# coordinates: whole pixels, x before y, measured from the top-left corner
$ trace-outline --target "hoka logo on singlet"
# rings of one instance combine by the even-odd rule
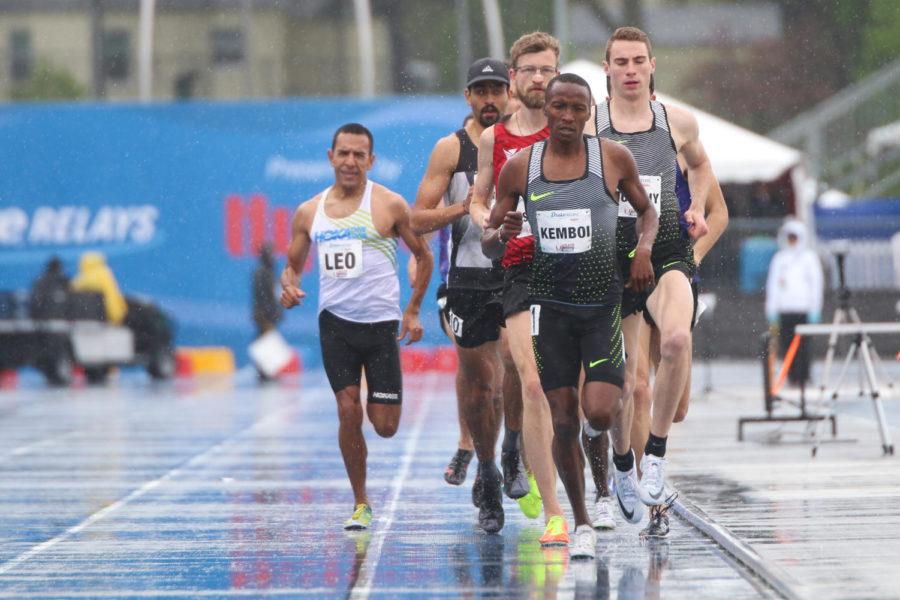
[[[314,241],[318,243],[337,240],[358,239],[363,240],[367,239],[367,229],[363,226],[356,226],[343,229],[335,229],[317,232],[314,237]]]

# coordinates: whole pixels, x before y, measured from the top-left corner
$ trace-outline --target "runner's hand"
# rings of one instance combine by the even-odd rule
[[[396,341],[401,342],[409,333],[409,337],[404,345],[409,345],[422,339],[424,331],[418,316],[418,314],[404,312],[402,322],[400,334],[398,336]]]
[[[306,295],[305,292],[300,289],[296,286],[292,284],[284,285],[283,283],[283,288],[280,300],[283,307],[289,309],[300,304],[302,300]]]
[[[470,186],[468,190],[467,195],[463,202],[463,207],[466,214],[470,214],[472,200],[473,198],[474,186]]]
[[[504,217],[500,232],[500,240],[504,243],[511,239],[516,237],[521,233],[523,224],[523,213],[515,211],[508,211]]]
[[[635,249],[635,255],[630,266],[630,278],[624,287],[637,292],[641,292],[652,287],[654,283],[654,274],[650,259],[650,251],[643,249]]]
[[[702,212],[694,208],[690,208],[684,212],[684,217],[688,227],[688,233],[691,238],[695,240],[700,238],[708,233],[708,227],[706,223],[705,218]]]

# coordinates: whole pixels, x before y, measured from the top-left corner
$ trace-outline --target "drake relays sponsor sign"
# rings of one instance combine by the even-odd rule
[[[73,205],[69,206],[40,206],[28,209],[16,206],[0,208],[0,247],[67,246],[95,246],[105,244],[133,244],[142,245],[151,243],[157,235],[159,212],[156,206],[146,204],[131,206],[102,205],[95,207]]]

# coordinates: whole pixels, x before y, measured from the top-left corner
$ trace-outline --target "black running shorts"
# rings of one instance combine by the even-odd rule
[[[502,306],[502,316],[504,320],[517,313],[529,310],[531,303],[529,289],[531,278],[531,262],[512,265],[504,270],[504,283],[500,299]]]
[[[639,312],[644,311],[649,290],[638,292],[623,287],[623,291],[621,303],[621,314],[623,319]],[[630,270],[632,258],[626,254],[619,254],[618,259],[623,285],[627,284],[630,277]]]
[[[604,307],[573,307],[547,302],[531,305],[532,340],[542,388],[546,392],[563,387],[578,387],[581,368],[585,370],[585,380],[607,382],[622,388],[624,380],[624,354],[620,306]]]
[[[676,270],[683,273],[689,281],[693,279],[696,269],[693,254],[693,248],[689,241],[679,238],[667,242],[654,245],[651,255],[651,262],[653,266],[655,278],[657,282],[662,275],[670,270]]]
[[[671,270],[680,271],[691,281],[696,271],[693,255],[693,249],[689,241],[678,239],[672,241],[654,245],[651,256],[651,261],[654,271],[654,279],[658,282],[662,275]],[[645,320],[649,323],[653,324],[646,307],[647,300],[653,288],[638,292],[623,287],[623,293],[621,305],[622,317],[625,318],[638,312],[643,312]],[[627,283],[630,277],[630,266],[633,258],[632,254],[619,254],[618,258],[623,284]],[[696,289],[695,291],[695,312],[696,310]]]
[[[488,342],[499,340],[502,317],[500,305],[492,301],[497,293],[493,291],[452,288],[447,289],[446,305],[443,312],[457,345],[463,348],[476,348]]]
[[[319,315],[320,342],[324,367],[331,387],[335,393],[351,386],[360,386],[362,368],[365,368],[368,390],[368,402],[386,404],[400,404],[402,400],[402,380],[399,349],[397,339],[399,322],[395,320],[370,323],[359,323],[342,319],[324,309]]]

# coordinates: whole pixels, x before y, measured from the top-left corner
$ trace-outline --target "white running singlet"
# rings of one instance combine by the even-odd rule
[[[355,212],[344,218],[331,218],[325,212],[325,203],[330,187],[321,194],[310,234],[318,255],[320,289],[319,298],[319,312],[326,310],[343,319],[354,322],[369,323],[401,319],[399,300],[399,282],[397,274],[397,239],[380,235],[375,228],[372,217],[371,200],[373,183],[370,179],[367,183],[359,208]]]

